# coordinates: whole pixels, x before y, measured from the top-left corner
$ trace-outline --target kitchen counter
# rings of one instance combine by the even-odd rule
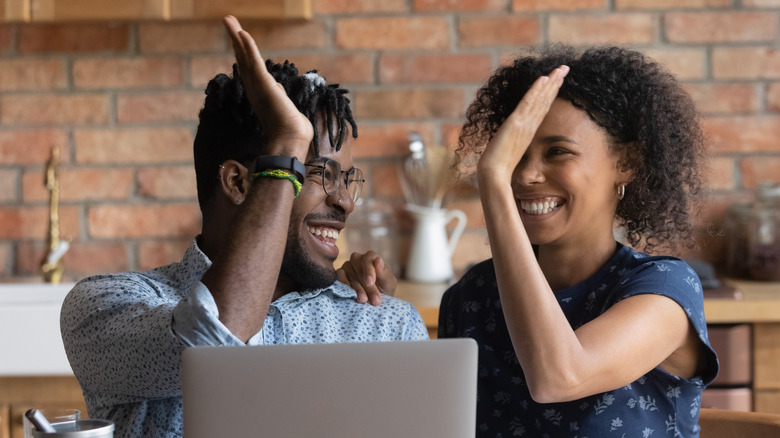
[[[780,323],[780,282],[766,282],[732,279],[725,279],[724,284],[735,287],[742,297],[737,299],[723,298],[708,298],[705,290],[704,310],[707,321],[712,324],[739,323],[745,322],[758,323]]]
[[[0,376],[73,375],[72,371],[68,362],[61,339],[59,324],[59,315],[63,300],[72,287],[72,283],[55,285],[44,283],[15,283],[13,284],[0,284],[0,358]]]

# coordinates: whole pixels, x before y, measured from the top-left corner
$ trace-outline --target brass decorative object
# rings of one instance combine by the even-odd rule
[[[69,247],[69,243],[65,240],[61,240],[59,226],[59,214],[58,210],[59,198],[59,149],[52,146],[51,156],[47,164],[44,183],[49,193],[50,202],[48,234],[47,238],[48,248],[47,254],[41,264],[40,270],[43,275],[44,281],[55,284],[60,283],[64,268],[62,258]]]

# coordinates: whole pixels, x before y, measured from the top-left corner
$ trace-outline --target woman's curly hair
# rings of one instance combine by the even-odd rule
[[[564,99],[586,112],[595,123],[604,129],[611,141],[610,148],[616,153],[625,153],[628,166],[634,170],[634,180],[625,187],[625,196],[618,204],[616,215],[619,224],[623,226],[628,243],[650,251],[655,247],[682,241],[693,247],[692,222],[688,203],[701,193],[700,164],[704,155],[704,141],[694,103],[675,78],[660,65],[638,52],[618,47],[593,47],[581,50],[558,44],[537,47],[534,53],[518,58],[510,65],[499,68],[478,92],[475,101],[469,106],[456,153],[461,164],[474,163],[498,129],[537,78],[564,64],[571,68],[558,94],[558,98]]]

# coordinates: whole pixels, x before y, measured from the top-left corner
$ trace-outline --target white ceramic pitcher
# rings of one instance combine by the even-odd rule
[[[466,225],[466,216],[463,211],[454,209],[450,210],[418,206],[408,204],[407,209],[415,219],[416,223],[406,269],[406,278],[413,281],[430,282],[443,282],[452,279],[453,273],[451,258],[456,245]],[[454,219],[458,222],[448,239],[446,225]]]

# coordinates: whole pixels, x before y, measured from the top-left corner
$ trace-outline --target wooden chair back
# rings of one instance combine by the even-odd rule
[[[701,408],[699,422],[701,429],[700,438],[741,438],[745,437],[756,438],[780,438],[780,414],[735,411],[707,408]]]

